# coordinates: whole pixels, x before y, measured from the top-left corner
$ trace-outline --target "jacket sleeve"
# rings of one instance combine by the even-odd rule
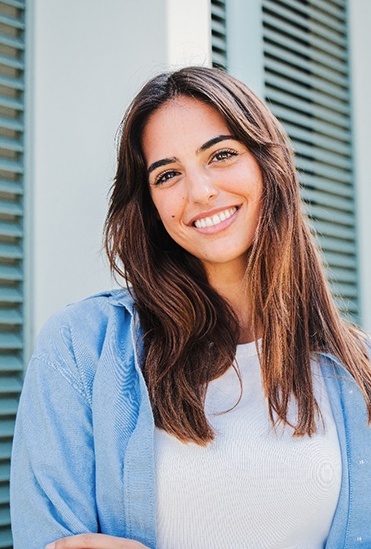
[[[75,361],[67,318],[65,313],[51,319],[44,328],[38,342],[36,350],[27,371],[17,416],[11,464],[11,512],[14,549],[43,549],[47,543],[68,535],[86,532],[97,532],[99,528],[95,500],[94,452],[91,410],[88,396]]]

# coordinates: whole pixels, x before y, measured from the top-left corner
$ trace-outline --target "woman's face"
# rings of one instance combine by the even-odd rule
[[[148,172],[150,195],[165,228],[175,242],[202,261],[206,270],[226,265],[245,270],[246,253],[253,242],[261,210],[262,176],[258,163],[246,147],[233,136],[222,116],[214,107],[197,99],[181,96],[164,104],[150,116],[142,135],[142,145]]]

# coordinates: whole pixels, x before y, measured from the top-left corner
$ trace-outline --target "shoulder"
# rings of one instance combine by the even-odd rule
[[[41,365],[48,366],[60,374],[75,386],[85,386],[84,391],[90,393],[92,382],[102,355],[107,356],[107,347],[109,347],[108,355],[115,356],[119,341],[131,339],[131,327],[134,310],[134,300],[128,291],[123,289],[103,292],[69,305],[51,316],[42,329],[38,337],[30,366],[35,366],[39,369]]]
[[[88,297],[80,301],[68,305],[63,309],[51,317],[56,319],[65,317],[71,319],[80,317],[82,315],[92,319],[99,319],[112,315],[116,308],[121,310],[123,314],[133,315],[134,301],[132,296],[128,290],[124,289],[117,289],[98,293]]]
[[[45,324],[40,333],[37,340],[35,351],[38,352],[46,345],[61,338],[68,344],[73,345],[73,335],[86,336],[88,341],[93,337],[105,331],[108,325],[112,319],[118,316],[125,322],[130,322],[133,313],[134,303],[130,293],[126,290],[113,290],[94,295],[72,304],[70,304],[63,309],[53,314]]]

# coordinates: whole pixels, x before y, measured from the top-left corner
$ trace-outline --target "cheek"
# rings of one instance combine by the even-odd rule
[[[177,212],[171,205],[161,201],[161,204],[154,202],[158,218],[162,221],[162,222],[167,231],[173,227],[178,217]]]
[[[182,215],[184,201],[184,197],[180,193],[174,192],[170,192],[174,189],[164,189],[159,191],[157,195],[156,191],[151,193],[152,200],[155,207],[160,218],[165,226],[168,224],[180,219]]]

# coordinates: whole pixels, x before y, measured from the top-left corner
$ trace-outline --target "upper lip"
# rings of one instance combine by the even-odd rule
[[[197,221],[201,219],[204,219],[220,213],[221,212],[229,210],[233,208],[237,208],[237,211],[240,207],[240,205],[234,204],[235,205],[226,206],[203,212],[194,217],[189,221],[188,225],[192,225]]]

